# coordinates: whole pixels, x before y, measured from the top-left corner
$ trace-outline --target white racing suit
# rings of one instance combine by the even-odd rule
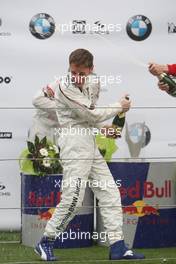
[[[55,98],[47,97],[45,93],[43,88],[42,90],[38,91],[34,98],[32,102],[36,109],[36,112],[34,116],[32,121],[32,125],[29,131],[28,139],[33,142],[36,134],[41,140],[45,136],[55,144],[57,144],[55,135],[55,131],[59,126],[58,119],[56,113],[56,105]],[[46,87],[50,87],[53,91],[53,93],[55,93],[55,89],[57,85],[57,82],[54,82],[50,84]]]
[[[122,225],[123,220],[122,215],[121,201],[120,194],[107,165],[100,153],[95,142],[95,136],[91,133],[80,132],[83,130],[95,127],[100,123],[113,117],[119,112],[122,111],[121,106],[118,102],[105,108],[97,109],[93,109],[97,98],[98,98],[97,88],[93,85],[85,84],[82,91],[77,87],[72,84],[68,84],[58,83],[55,96],[56,98],[57,113],[58,119],[62,129],[67,128],[68,134],[60,134],[59,139],[60,155],[63,168],[63,181],[69,184],[64,184],[62,191],[61,202],[58,204],[52,217],[48,222],[46,226],[44,236],[53,237],[59,236],[66,228],[68,224],[78,211],[82,204],[85,192],[85,182],[89,181],[91,188],[99,202],[100,210],[106,232],[112,234],[109,237],[109,243],[112,244],[119,240],[123,240]],[[69,132],[73,127],[78,133]]]

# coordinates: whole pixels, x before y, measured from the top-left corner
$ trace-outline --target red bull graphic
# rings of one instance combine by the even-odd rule
[[[145,215],[149,215],[154,214],[155,215],[159,215],[158,209],[148,205],[145,205],[143,208],[142,213]]]
[[[55,209],[56,208],[50,208],[50,209],[44,212],[39,212],[38,217],[39,215],[38,219],[40,220],[44,220],[47,221],[51,218],[53,213],[54,213]]]
[[[156,185],[152,182],[150,181],[140,182],[138,179],[133,186],[127,187],[121,187],[119,188],[121,195],[122,199],[125,197],[140,199],[141,191],[143,191],[143,197],[145,198],[149,198],[156,197],[161,198],[166,197],[164,198],[171,197],[171,180],[165,180],[162,186],[161,187],[155,186]]]
[[[136,207],[132,205],[133,206],[127,206],[123,207],[123,213],[126,214],[133,215],[138,213],[137,208]]]
[[[45,196],[46,195],[40,195],[36,192],[29,192],[28,197],[28,202],[29,206],[34,207],[52,207],[60,203],[61,197],[61,192],[50,192],[49,195]]]
[[[143,248],[152,247],[163,247],[176,246],[176,237],[175,220],[176,212],[175,201],[176,197],[175,190],[175,182],[176,168],[175,163],[167,162],[161,163],[153,162],[155,163],[139,162],[141,163],[133,162],[112,162],[108,164],[115,181],[121,180],[121,185],[120,190],[124,216],[124,228],[128,242],[133,247]]]
[[[151,214],[155,215],[159,215],[158,208],[159,207],[154,207],[150,205],[146,204],[145,203],[143,200],[137,200],[139,201],[135,201],[132,205],[123,207],[123,213],[126,214],[130,215],[134,215],[138,217],[142,217],[146,215],[151,215]]]

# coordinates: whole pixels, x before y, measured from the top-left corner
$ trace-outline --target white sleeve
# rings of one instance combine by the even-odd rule
[[[49,112],[51,113],[56,112],[56,103],[55,98],[51,99],[46,96],[45,95],[43,91],[43,89],[39,91],[38,91],[36,95],[34,97],[32,101],[32,104],[37,108],[44,110],[45,112]],[[55,82],[52,83],[48,85],[55,93],[56,86],[59,85]]]
[[[83,120],[87,121],[92,124],[94,125],[98,122],[102,122],[111,118],[115,116],[117,113],[122,111],[121,104],[118,102],[110,105],[106,107],[102,107],[98,109],[91,109],[91,102],[79,89],[79,88],[69,86],[68,88],[64,89],[59,84],[59,95],[60,99],[63,102],[70,108]],[[56,96],[57,98],[57,93]]]

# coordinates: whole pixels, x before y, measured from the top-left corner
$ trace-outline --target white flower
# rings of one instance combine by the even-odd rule
[[[56,154],[59,153],[58,147],[55,145],[53,145],[53,148]]]
[[[50,167],[50,159],[48,158],[44,158],[43,161],[43,165],[46,167]]]
[[[39,152],[40,152],[41,155],[47,157],[48,156],[48,152],[47,149],[43,148],[41,148]]]
[[[53,147],[51,146],[49,146],[49,150],[53,150]]]

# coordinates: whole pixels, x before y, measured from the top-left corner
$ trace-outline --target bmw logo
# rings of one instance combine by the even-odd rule
[[[29,28],[32,35],[39,39],[46,39],[50,37],[55,31],[55,23],[53,18],[49,15],[45,13],[40,13],[32,17],[32,18],[29,25]]]
[[[134,144],[138,143],[141,139],[142,141],[142,148],[149,144],[149,143],[151,139],[151,133],[149,129],[145,124],[139,123],[135,123],[129,126],[129,132],[131,140]]]
[[[127,33],[130,38],[136,41],[141,41],[146,39],[150,34],[152,30],[152,25],[149,19],[146,17],[142,15],[137,15],[132,17],[128,20],[128,22],[126,28]]]

